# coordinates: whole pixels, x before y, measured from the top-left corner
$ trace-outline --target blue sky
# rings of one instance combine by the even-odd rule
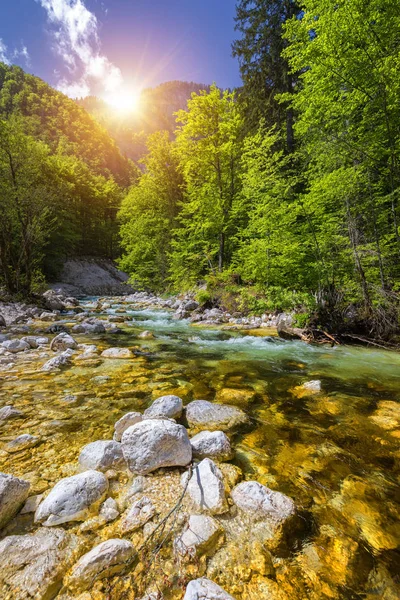
[[[73,97],[95,94],[117,93],[127,87],[134,88],[151,87],[163,82],[176,79],[204,83],[216,82],[220,87],[234,87],[241,84],[237,62],[231,56],[231,43],[235,37],[234,26],[235,0],[0,0],[0,60],[17,64]]]

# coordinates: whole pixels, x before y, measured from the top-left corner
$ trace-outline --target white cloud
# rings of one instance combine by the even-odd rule
[[[118,89],[123,82],[121,71],[105,56],[101,52],[97,18],[94,14],[89,11],[82,0],[38,0],[47,13],[48,20],[54,29],[54,47],[57,53],[61,56],[70,75],[58,81],[58,88],[68,95],[73,97],[87,95],[100,86],[104,92],[112,92]]]
[[[26,65],[30,66],[31,62],[30,60],[30,56],[26,46],[23,43],[20,49],[16,48],[13,53],[12,56],[13,59],[23,58]]]
[[[2,62],[8,65],[10,64],[10,62],[7,55],[7,47],[1,38],[0,39],[0,62]]]

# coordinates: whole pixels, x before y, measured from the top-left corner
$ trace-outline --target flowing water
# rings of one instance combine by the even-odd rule
[[[119,335],[75,336],[80,342],[96,344],[100,350],[110,346],[136,347],[136,357],[131,360],[92,359],[74,363],[72,367],[55,373],[37,372],[45,358],[23,358],[13,370],[0,373],[0,405],[11,404],[25,413],[25,420],[10,420],[1,426],[1,447],[21,433],[29,433],[40,437],[41,443],[33,448],[16,453],[0,452],[0,470],[30,480],[33,493],[40,493],[62,477],[71,474],[82,446],[95,439],[110,439],[115,421],[128,411],[145,409],[156,397],[169,393],[180,395],[185,403],[198,398],[237,405],[248,413],[252,424],[232,438],[237,453],[233,463],[240,467],[247,479],[254,479],[293,498],[305,524],[302,534],[294,539],[287,555],[273,556],[273,568],[250,572],[248,590],[254,575],[264,582],[255,596],[248,591],[246,598],[398,598],[400,562],[399,486],[400,398],[400,354],[355,347],[323,347],[282,340],[264,330],[243,333],[193,326],[185,321],[174,321],[170,312],[115,305],[99,317],[126,311],[130,320]],[[152,331],[155,339],[138,339],[138,334],[144,330]],[[310,381],[321,381],[310,389],[303,385]],[[93,299],[87,299],[86,308],[94,309]]]

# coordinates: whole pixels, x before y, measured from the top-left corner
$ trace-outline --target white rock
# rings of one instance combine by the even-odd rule
[[[26,342],[18,339],[13,339],[15,340],[8,340],[1,343],[2,347],[7,351],[11,353],[18,353],[30,349],[30,345]]]
[[[104,474],[94,470],[90,470],[83,473],[62,479],[54,486],[48,495],[38,508],[35,514],[35,522],[40,522],[47,526],[52,526],[72,521],[84,521],[89,515],[90,509],[92,505],[102,500],[108,488],[108,481]]]
[[[61,529],[51,529],[41,528],[32,535],[15,535],[4,538],[0,543],[0,588],[4,593],[1,597],[8,600],[49,600],[55,597],[61,586],[63,576],[71,565],[79,543],[77,536],[68,533]]]
[[[201,429],[226,431],[237,427],[244,424],[248,423],[248,418],[246,414],[237,407],[220,404],[202,400],[197,400],[190,403],[186,407],[186,416],[190,427]]]
[[[58,314],[53,312],[52,312],[45,311],[41,313],[39,317],[39,320],[44,321],[55,321],[57,318]]]
[[[131,351],[127,348],[108,348],[101,353],[101,356],[106,358],[121,359],[128,359],[133,357],[133,355]]]
[[[281,493],[272,490],[255,481],[246,481],[239,484],[232,490],[231,495],[233,502],[243,511],[256,520],[268,520],[278,525],[282,523],[295,513],[295,505],[292,499]]]
[[[151,406],[144,411],[143,418],[158,418],[158,417],[175,419],[180,417],[182,413],[183,409],[183,404],[182,399],[177,396],[173,395],[167,395],[159,398],[154,401]]]
[[[203,578],[198,578],[200,579],[190,581],[186,589],[186,592],[183,600],[236,600],[219,586],[210,580]]]
[[[123,454],[130,470],[134,473],[143,474],[149,473],[161,467],[178,466],[185,466],[191,462],[192,456],[192,450],[186,429],[182,426],[170,421],[162,419],[156,420],[149,419],[140,422],[130,427],[123,433],[121,442]]]
[[[28,496],[29,492],[30,484],[27,482],[11,475],[0,473],[0,529],[2,529],[15,515],[24,503]]]
[[[9,419],[18,418],[23,418],[24,414],[20,411],[11,406],[8,405],[3,407],[0,410],[0,421],[5,421]]]
[[[120,524],[121,533],[126,533],[135,531],[146,524],[155,514],[156,512],[155,508],[151,500],[148,497],[144,496],[132,505],[122,516]]]
[[[30,348],[34,349],[44,345],[48,344],[48,338],[46,337],[26,336],[20,339],[23,341],[29,344]]]
[[[209,512],[213,514],[221,514],[227,511],[228,507],[225,495],[225,490],[222,473],[211,459],[206,458],[199,463],[193,470],[192,475],[187,486],[187,491],[193,501],[200,510],[204,512]],[[188,475],[186,472],[182,477],[182,486],[186,485]]]
[[[125,462],[123,457],[121,444],[113,440],[100,440],[90,443],[83,447],[79,456],[78,462],[82,470],[87,470],[92,469],[105,472],[109,469],[111,469],[125,466]]]
[[[196,458],[204,458],[208,457],[218,461],[231,460],[233,453],[229,439],[223,431],[202,431],[190,439],[193,451],[193,456]]]
[[[43,494],[38,494],[40,495],[35,495],[28,497],[25,503],[20,512],[20,514],[23,514],[34,513],[38,507],[43,498]]]
[[[42,366],[41,371],[50,371],[69,365],[71,361],[71,357],[73,354],[73,349],[68,349],[63,352],[59,355],[49,360]]]
[[[121,439],[123,433],[126,429],[142,420],[142,415],[138,412],[129,412],[122,417],[115,423],[114,428],[114,432],[113,439],[119,442]]]
[[[203,554],[209,554],[214,549],[216,544],[223,533],[223,529],[216,520],[211,517],[204,515],[191,515],[187,527],[175,540],[174,545],[177,552],[183,556],[188,555],[192,557]]]
[[[99,544],[89,552],[81,557],[79,561],[72,568],[71,573],[66,582],[69,587],[78,590],[84,590],[89,589],[96,580],[108,577],[120,573],[132,563],[136,553],[133,544],[127,540],[119,539],[111,539]]]
[[[318,393],[321,392],[321,381],[319,380],[310,380],[312,381],[305,382],[301,387],[304,389],[314,393]]]
[[[64,351],[68,349],[76,349],[78,345],[72,336],[67,333],[63,332],[54,337],[50,345],[50,349],[54,351],[60,351],[58,350]]]
[[[101,506],[100,510],[99,515],[104,518],[106,522],[110,522],[116,519],[120,515],[116,501],[110,497],[105,500]]]

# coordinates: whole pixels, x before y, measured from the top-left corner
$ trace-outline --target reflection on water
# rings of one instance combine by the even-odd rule
[[[25,414],[25,420],[9,420],[1,426],[1,447],[21,433],[28,433],[40,437],[41,443],[33,448],[12,453],[0,451],[0,469],[31,481],[33,493],[40,493],[60,478],[74,472],[76,459],[82,446],[92,440],[111,438],[114,422],[126,412],[144,409],[154,398],[167,393],[175,393],[187,401],[200,398],[238,405],[250,415],[252,425],[233,439],[236,450],[235,462],[248,477],[293,497],[307,525],[301,539],[293,540],[290,555],[273,557],[273,565],[260,573],[249,567],[252,559],[238,556],[239,567],[230,565],[230,577],[247,577],[246,600],[253,598],[399,598],[398,578],[400,531],[399,519],[400,354],[352,347],[319,347],[267,337],[193,326],[184,321],[174,321],[169,313],[155,310],[135,310],[131,307],[123,314],[120,305],[114,305],[105,312],[113,315],[117,309],[127,318],[119,335],[75,336],[79,342],[96,344],[100,350],[110,346],[134,346],[138,354],[133,360],[100,360],[76,361],[71,368],[58,373],[38,373],[35,368],[46,359],[36,359],[0,374],[0,404],[11,404]],[[155,339],[138,339],[136,334],[145,329],[154,332]],[[320,380],[320,388],[304,389],[303,383]],[[252,576],[258,578],[257,596],[251,596]]]

